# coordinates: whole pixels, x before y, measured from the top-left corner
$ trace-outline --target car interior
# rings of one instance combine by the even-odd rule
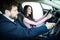
[[[37,39],[42,37],[43,38],[47,38],[51,36],[58,35],[59,37],[60,33],[60,2],[59,4],[60,0],[14,0],[19,4],[18,9],[19,12],[18,19],[20,23],[23,27],[25,26],[20,18],[22,18],[23,15],[24,17],[23,13],[23,9],[25,5],[29,5],[32,6],[33,10],[33,18],[36,20],[43,16],[46,12],[49,13],[50,13],[54,16],[45,22],[55,22],[56,24],[54,28],[53,26],[53,28],[49,30],[49,32],[42,34],[35,38]],[[0,9],[0,14],[2,14],[1,10]],[[0,5],[1,5],[1,4],[0,3]],[[47,13],[47,15],[48,15],[48,14]],[[37,17],[37,15],[38,15],[38,16]]]

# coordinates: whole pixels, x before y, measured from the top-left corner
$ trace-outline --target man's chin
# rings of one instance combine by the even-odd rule
[[[17,16],[13,16],[15,17],[10,16],[11,19],[17,19],[19,17]]]
[[[19,17],[14,17],[14,19],[17,19]]]
[[[12,17],[12,19],[17,19],[17,17]]]

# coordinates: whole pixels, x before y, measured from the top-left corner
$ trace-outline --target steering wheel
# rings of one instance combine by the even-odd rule
[[[49,9],[48,13],[50,12],[53,16],[52,17],[52,18],[46,21],[51,22],[55,22],[56,24],[53,28],[48,31],[48,32],[41,35],[38,36],[40,37],[44,37],[45,38],[50,36],[57,35],[60,31],[59,22],[60,24],[60,17],[58,18],[56,18],[55,14],[52,14],[54,12],[50,10]],[[47,15],[48,15],[48,14],[47,14]]]

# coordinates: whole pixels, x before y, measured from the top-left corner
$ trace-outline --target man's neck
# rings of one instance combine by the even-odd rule
[[[14,19],[10,18],[9,15],[2,14],[4,15],[2,16],[4,16],[10,20],[10,21],[14,22]]]

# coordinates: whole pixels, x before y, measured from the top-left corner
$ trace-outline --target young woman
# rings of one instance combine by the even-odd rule
[[[27,28],[37,27],[35,26],[40,25],[48,19],[52,17],[52,15],[50,14],[49,13],[46,17],[47,12],[46,14],[42,16],[43,17],[38,20],[34,20],[33,17],[32,11],[33,12],[31,5],[30,7],[30,5],[26,5],[24,8],[24,16],[26,17],[23,17],[23,22]]]

